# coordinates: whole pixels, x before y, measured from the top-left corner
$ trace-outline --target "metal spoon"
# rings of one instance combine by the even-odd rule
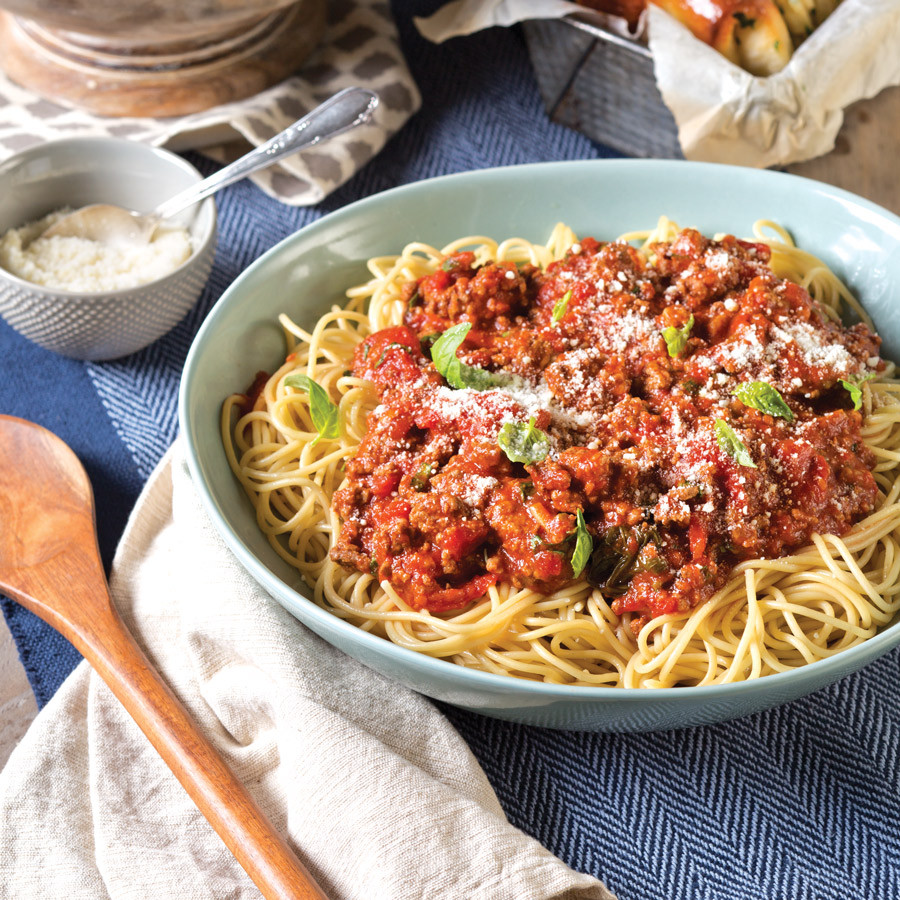
[[[146,658],[117,613],[110,598],[96,540],[93,495],[88,477],[75,454],[63,441],[44,428],[22,419],[0,415],[0,590],[36,614],[71,641],[113,691],[267,900],[326,900],[323,892],[193,720]]]
[[[74,211],[44,231],[40,237],[74,236],[114,246],[136,246],[149,243],[161,222],[227,186],[287,156],[321,142],[369,121],[379,101],[377,94],[367,89],[352,87],[339,92],[270,140],[212,175],[162,203],[150,213],[143,214],[110,204],[93,204]]]

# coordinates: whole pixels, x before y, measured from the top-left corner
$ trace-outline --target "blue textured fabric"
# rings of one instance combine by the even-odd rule
[[[444,707],[481,762],[512,822],[537,838],[575,868],[601,877],[622,900],[873,900],[900,898],[900,774],[897,763],[900,705],[897,695],[900,655],[896,651],[859,674],[783,708],[719,726],[635,736],[562,733],[513,725]],[[268,199],[248,181],[219,194],[220,243],[211,280],[196,310],[170,335],[130,359],[104,364],[74,364],[33,347],[0,323],[0,409],[46,424],[69,442],[85,462],[95,487],[103,553],[107,562],[138,490],[177,431],[175,404],[180,370],[192,336],[213,301],[251,260],[302,225],[361,196],[425,177],[500,164],[616,155],[575,133],[551,124],[545,115],[522,40],[515,30],[496,30],[434,47],[420,38],[410,22],[410,13],[426,14],[440,3],[394,0],[406,54],[424,97],[424,108],[366,169],[316,209],[291,209]],[[4,601],[4,609],[41,705],[78,659],[72,648],[32,617]],[[191,160],[207,172],[213,165],[195,154]]]

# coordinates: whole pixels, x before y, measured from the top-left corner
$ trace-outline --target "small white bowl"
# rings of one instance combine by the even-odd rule
[[[216,243],[216,208],[212,198],[170,220],[189,229],[193,249],[190,258],[168,275],[134,288],[93,293],[67,291],[31,283],[0,267],[0,315],[19,333],[46,349],[77,359],[108,360],[138,351],[171,330],[193,306],[208,279]],[[161,202],[201,179],[199,172],[184,159],[168,151],[125,139],[88,137],[59,140],[32,147],[0,163],[0,234],[37,220],[57,209],[106,202],[143,212],[152,210]]]

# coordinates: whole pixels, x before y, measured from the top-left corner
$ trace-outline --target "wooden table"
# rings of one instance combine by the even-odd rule
[[[900,152],[900,87],[893,87],[883,91],[874,98],[854,104],[845,111],[845,121],[836,141],[835,149],[826,156],[787,167],[790,172],[841,187],[866,198],[900,215],[900,178],[897,174],[897,157]]]

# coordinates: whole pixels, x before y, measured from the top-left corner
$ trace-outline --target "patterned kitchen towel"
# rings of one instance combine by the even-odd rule
[[[104,118],[36,96],[0,75],[0,160],[32,145],[61,137],[105,135],[123,137],[156,145],[176,144],[179,150],[187,149],[204,134],[225,132],[225,143],[201,149],[203,153],[222,163],[247,152],[248,145],[259,146],[336,92],[354,84],[377,91],[381,100],[371,123],[251,175],[251,179],[269,195],[292,206],[313,206],[345,182],[378,153],[390,137],[398,131],[421,104],[420,95],[404,59],[389,6],[377,0],[342,0],[328,3],[329,22],[321,45],[296,75],[252,97],[179,118]]]

